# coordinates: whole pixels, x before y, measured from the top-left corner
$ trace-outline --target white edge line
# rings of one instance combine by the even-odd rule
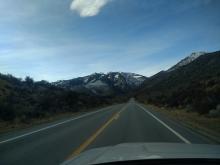
[[[137,104],[139,107],[151,116],[159,122],[173,133],[183,141],[188,144],[190,144],[192,143],[177,132],[170,127],[165,123],[159,119],[154,115],[143,107],[141,105]]]
[[[69,119],[62,122],[57,123],[43,128],[33,131],[27,133],[14,137],[10,138],[6,140],[0,141],[0,145],[1,144],[15,140],[29,135],[39,132],[55,127],[69,122],[85,117],[99,112],[102,111],[104,111],[102,110],[107,108],[103,108],[100,110],[88,113],[85,114],[80,116]]]

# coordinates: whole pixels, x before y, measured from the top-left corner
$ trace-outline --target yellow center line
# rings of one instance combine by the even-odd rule
[[[119,118],[120,114],[125,108],[126,106],[125,107],[120,110],[120,111],[115,113],[107,122],[103,125],[93,134],[84,142],[75,150],[74,151],[73,153],[68,156],[67,160],[71,159],[76,156],[78,155],[90,145],[97,137],[97,136],[101,134],[108,125],[110,125],[113,120],[117,120]]]

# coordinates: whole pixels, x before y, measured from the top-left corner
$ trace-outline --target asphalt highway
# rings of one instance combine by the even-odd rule
[[[177,122],[173,121],[162,115],[146,108],[142,105],[134,100],[130,100],[129,102],[123,104],[113,105],[96,111],[66,119],[61,120],[51,123],[45,124],[28,129],[14,132],[7,134],[0,135],[0,165],[26,165],[30,164],[35,165],[61,164],[65,160],[70,159],[88,149],[119,144],[121,143],[138,142],[158,142],[181,143],[185,143],[189,144],[194,143],[210,143],[210,141],[206,138]]]

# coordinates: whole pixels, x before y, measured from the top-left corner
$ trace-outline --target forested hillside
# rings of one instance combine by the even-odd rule
[[[0,120],[7,121],[12,121],[16,119],[22,122],[27,122],[33,118],[39,118],[49,116],[57,113],[68,112],[77,112],[82,110],[89,109],[100,106],[108,104],[113,102],[113,98],[101,97],[95,97],[91,95],[86,94],[78,93],[60,88],[56,87],[45,81],[35,82],[29,77],[23,80],[16,78],[11,75],[6,75],[0,74]],[[115,99],[114,102],[118,102]]]
[[[217,52],[209,53],[202,55],[192,62],[188,64],[171,71],[162,71],[146,80],[139,90],[135,95],[140,101],[149,103],[154,104],[159,106],[178,107],[184,107],[192,111],[196,111],[202,114],[208,113],[211,109],[216,109],[220,102],[220,51]]]

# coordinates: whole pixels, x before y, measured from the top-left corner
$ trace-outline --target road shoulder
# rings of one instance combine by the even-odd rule
[[[174,121],[181,125],[206,138],[212,143],[219,144],[220,142],[220,132],[217,131],[219,131],[220,123],[220,119],[218,118],[207,118],[209,117],[199,115],[195,113],[190,112],[186,112],[185,110],[170,109],[166,108],[162,108],[152,105],[146,104],[142,104],[144,107],[152,111],[154,111],[161,114],[169,119]],[[214,130],[213,128],[214,126]]]

